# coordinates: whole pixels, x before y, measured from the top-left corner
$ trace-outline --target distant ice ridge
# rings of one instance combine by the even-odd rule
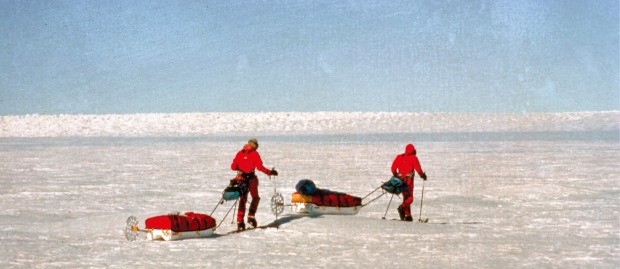
[[[0,137],[96,137],[119,136],[135,137],[150,136],[196,136],[219,135],[281,135],[352,134],[405,133],[478,132],[519,132],[620,130],[620,110],[619,111],[595,112],[501,114],[483,113],[423,113],[401,112],[272,112],[250,113],[221,112],[213,113],[147,114],[113,115],[40,115],[6,116],[0,117]]]

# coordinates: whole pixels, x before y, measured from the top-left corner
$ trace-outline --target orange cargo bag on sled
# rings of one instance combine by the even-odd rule
[[[304,195],[297,192],[294,192],[292,195],[291,202],[294,203],[312,203],[313,198],[311,197],[313,196]]]

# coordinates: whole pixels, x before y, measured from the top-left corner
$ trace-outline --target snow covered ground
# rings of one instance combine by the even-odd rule
[[[112,136],[134,137],[153,136],[208,136],[218,135],[222,136],[239,135],[304,135],[393,133],[510,132],[571,131],[606,130],[617,130],[620,125],[620,111],[602,112],[540,113],[511,113],[501,114],[479,113],[422,113],[400,112],[277,112],[243,113],[224,112],[216,113],[144,114],[116,115],[36,115],[4,116],[0,117],[0,137],[89,137]]]
[[[171,242],[125,241],[123,230],[127,216],[134,215],[143,222],[146,217],[177,211],[211,212],[233,173],[228,169],[232,158],[245,142],[248,134],[229,131],[223,127],[217,132],[200,135],[154,135],[146,137],[81,135],[72,137],[36,135],[36,130],[55,130],[74,125],[21,125],[9,128],[5,116],[0,149],[0,268],[85,268],[152,268],[175,267],[230,268],[288,268],[293,267],[356,268],[619,268],[620,261],[620,145],[617,113],[595,114],[597,126],[579,116],[554,115],[524,116],[545,123],[531,130],[525,123],[508,123],[504,126],[524,126],[522,133],[501,126],[489,133],[463,127],[442,131],[424,129],[419,132],[381,132],[370,127],[346,133],[343,126],[368,124],[366,120],[358,122],[348,118],[336,124],[327,120],[321,124],[337,131],[324,133],[313,130],[290,134],[283,130],[278,133],[259,132],[260,152],[267,167],[275,166],[281,174],[275,179],[259,176],[262,201],[256,218],[264,225],[276,219],[269,211],[269,199],[275,187],[289,201],[297,180],[313,179],[318,187],[364,196],[388,179],[391,160],[410,142],[416,143],[420,159],[430,178],[425,184],[422,217],[430,219],[428,224],[381,220],[390,199],[385,196],[363,208],[358,215],[312,217],[288,214],[279,220],[280,228],[222,235],[234,228],[228,215],[215,237]],[[232,203],[224,203],[212,215],[220,222]],[[419,213],[422,181],[416,182],[415,218]],[[397,218],[396,205],[401,200],[395,197],[387,213],[387,219]],[[210,124],[216,129],[225,126],[228,118]],[[361,119],[377,117],[380,125],[388,117],[368,114]],[[299,120],[299,126],[313,126],[307,120]],[[401,119],[396,125],[408,125],[408,119]],[[99,123],[90,125],[102,129],[109,125]],[[426,129],[439,123],[425,122]]]

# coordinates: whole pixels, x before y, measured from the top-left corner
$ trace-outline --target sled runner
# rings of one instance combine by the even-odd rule
[[[145,220],[145,228],[139,228],[139,223],[136,217],[130,216],[127,220],[124,232],[127,240],[132,241],[136,240],[139,232],[145,232],[147,240],[163,240],[168,241],[195,238],[203,238],[213,235],[216,227],[216,223],[215,219],[208,215],[200,213],[186,212],[182,214],[175,213],[150,217]]]
[[[329,215],[354,215],[358,213],[361,208],[361,206],[344,207],[322,206],[318,206],[313,204],[307,210],[310,215],[324,215],[322,214]]]

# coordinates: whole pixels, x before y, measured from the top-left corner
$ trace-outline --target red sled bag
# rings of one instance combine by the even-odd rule
[[[170,230],[174,232],[196,231],[209,229],[215,227],[216,223],[215,219],[208,215],[199,213],[190,212],[186,212],[183,214],[170,214],[151,217],[145,220],[145,225],[146,229],[153,229]]]
[[[344,207],[348,207],[359,206],[361,205],[361,198],[349,195],[350,194],[331,192],[326,193],[322,193],[312,196],[312,203],[318,206]]]
[[[361,206],[361,200],[363,200],[359,197],[354,196],[346,194],[339,196],[340,207],[346,207]]]
[[[312,196],[312,203],[318,206],[337,206],[337,202],[333,201],[335,200],[337,201],[335,197],[332,193],[325,193],[321,192]]]
[[[354,196],[346,194],[341,196],[340,195],[341,201],[341,207],[346,207],[361,206],[362,202],[362,199],[359,197]]]

